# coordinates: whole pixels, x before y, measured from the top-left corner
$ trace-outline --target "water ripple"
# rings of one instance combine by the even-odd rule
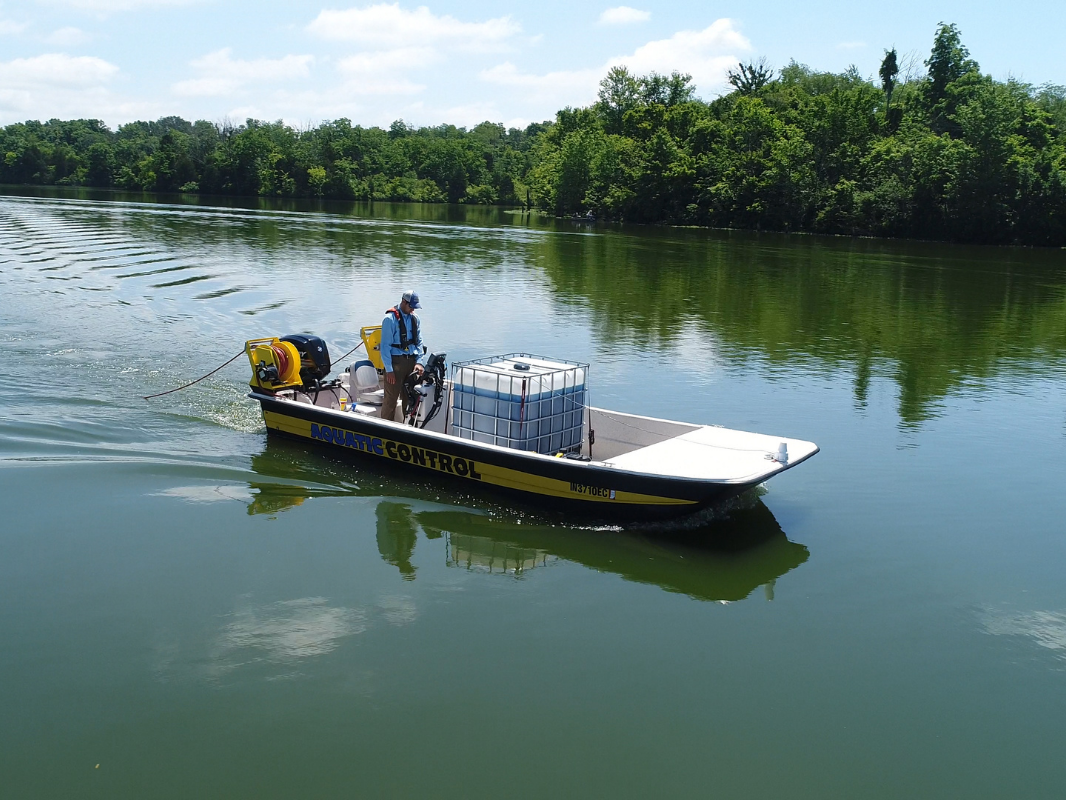
[[[185,285],[206,280],[210,280],[219,277],[215,275],[203,275],[199,276],[195,276],[176,281],[157,284],[153,284],[150,288],[167,288]]]
[[[241,286],[219,290],[194,296],[193,299],[198,301],[215,299],[247,290],[252,287],[242,287]]]

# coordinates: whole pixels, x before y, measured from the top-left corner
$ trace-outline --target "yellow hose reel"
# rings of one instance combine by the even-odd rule
[[[272,337],[246,341],[245,349],[252,369],[251,387],[272,391],[302,385],[300,374],[301,364],[301,357],[294,344]]]

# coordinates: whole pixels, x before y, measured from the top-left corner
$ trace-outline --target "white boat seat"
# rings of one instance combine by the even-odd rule
[[[383,402],[384,390],[380,387],[378,371],[371,365],[364,364],[355,368],[350,380],[351,386],[350,390],[357,403],[379,405]]]
[[[377,405],[382,405],[384,396],[384,389],[378,389],[374,391],[358,393],[356,395],[356,402]]]

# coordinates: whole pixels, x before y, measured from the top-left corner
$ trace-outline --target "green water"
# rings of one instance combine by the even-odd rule
[[[0,196],[0,643],[0,795],[13,798],[568,797],[1061,797],[1066,769],[1066,253],[557,223],[486,209],[363,206],[226,208],[116,196],[15,196]],[[592,363],[592,402],[619,410],[815,440],[823,452],[731,510],[671,528],[580,529],[399,474],[377,475],[296,443],[267,441],[257,410],[244,396],[245,366],[239,363],[190,390],[149,403],[139,398],[204,374],[257,336],[315,331],[339,356],[410,285],[420,290],[427,340],[454,360],[522,349]]]

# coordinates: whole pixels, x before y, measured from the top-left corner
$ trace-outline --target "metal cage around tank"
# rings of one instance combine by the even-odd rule
[[[527,353],[511,353],[503,355],[453,363],[451,367],[452,431],[458,437],[520,450],[549,454],[579,451],[583,443],[588,391],[589,364],[561,359],[551,359]]]

